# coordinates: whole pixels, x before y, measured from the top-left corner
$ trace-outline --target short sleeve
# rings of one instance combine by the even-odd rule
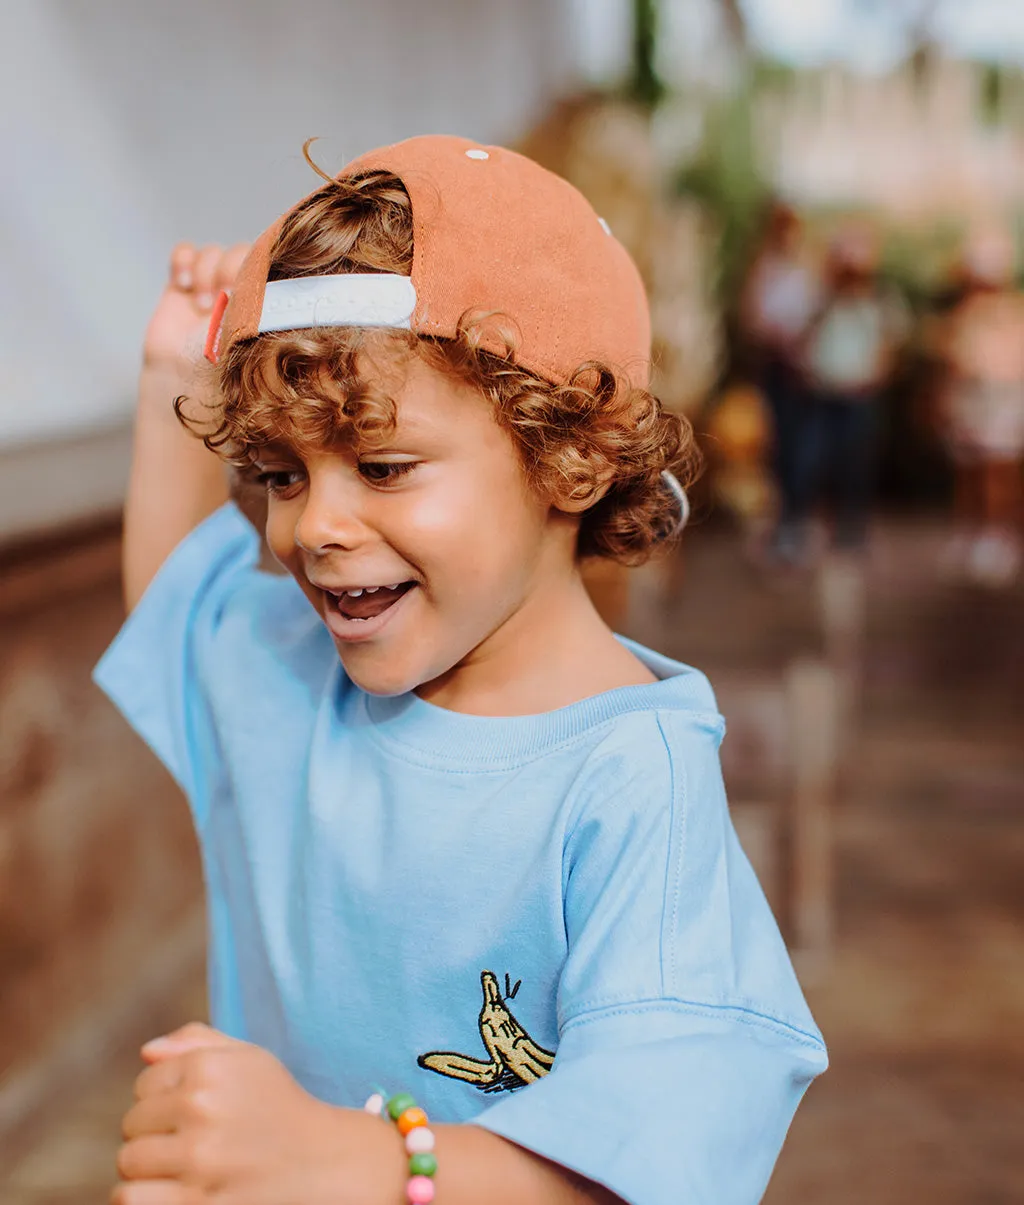
[[[164,563],[94,671],[94,680],[162,761],[189,799],[199,824],[205,809],[206,785],[217,763],[216,740],[203,692],[201,668],[205,649],[215,634],[226,601],[245,578],[254,572],[259,546],[255,532],[232,503],[218,510],[187,536]]]
[[[778,929],[729,819],[718,761],[719,729],[681,713],[659,714],[656,736],[637,734],[599,768],[589,803],[581,807],[566,844],[565,910],[569,952],[559,988],[559,1046],[551,1073],[484,1112],[475,1123],[606,1186],[633,1205],[753,1205],[761,1199],[793,1114],[807,1086],[827,1065],[824,1045],[803,999]]]

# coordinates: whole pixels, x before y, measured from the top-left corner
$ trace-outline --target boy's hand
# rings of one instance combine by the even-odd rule
[[[215,375],[198,369],[216,294],[233,283],[248,248],[240,243],[226,251],[214,245],[197,251],[191,244],[181,243],[171,253],[169,280],[147,327],[140,375],[132,469],[125,509],[124,590],[128,610],[134,607],[169,554],[190,531],[228,499],[222,463],[179,423],[174,407],[176,397],[185,396],[193,403],[216,402]],[[193,404],[189,413],[202,414]]]
[[[366,1114],[327,1106],[304,1091],[275,1057],[259,1047],[231,1039],[204,1025],[193,1024],[143,1047],[143,1057],[151,1064],[136,1080],[136,1102],[122,1121],[125,1143],[118,1156],[118,1170],[124,1181],[113,1193],[113,1205],[294,1205],[354,1205],[380,1198],[383,1175],[384,1199],[401,1199],[404,1170],[401,1141],[395,1129]]]
[[[221,290],[230,289],[249,248],[248,244],[238,244],[226,250],[212,244],[197,250],[191,243],[179,243],[171,252],[168,282],[147,327],[143,352],[146,367],[176,366],[184,362],[194,362],[204,343],[213,304]]]

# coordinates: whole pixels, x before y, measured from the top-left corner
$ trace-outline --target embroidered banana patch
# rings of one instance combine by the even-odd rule
[[[513,1091],[536,1081],[550,1071],[555,1056],[534,1041],[510,1011],[500,990],[497,977],[486,969],[481,975],[483,1002],[478,1021],[479,1033],[491,1060],[485,1061],[450,1052],[432,1052],[420,1056],[417,1061],[420,1066],[442,1075],[469,1083],[486,1092]],[[514,999],[521,981],[512,988],[506,974],[506,998]]]

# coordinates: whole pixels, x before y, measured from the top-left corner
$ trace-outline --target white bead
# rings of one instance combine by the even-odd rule
[[[485,160],[489,159],[489,153],[483,149],[477,148],[466,150],[466,157],[476,160]]]
[[[383,1096],[378,1093],[375,1093],[369,1097],[364,1106],[364,1110],[371,1115],[381,1116],[384,1106],[384,1101]]]
[[[417,1127],[410,1131],[405,1138],[406,1149],[409,1154],[426,1153],[433,1151],[435,1144],[435,1136],[427,1127]]]

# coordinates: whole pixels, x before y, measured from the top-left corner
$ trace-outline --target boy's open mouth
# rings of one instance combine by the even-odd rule
[[[388,586],[373,586],[354,588],[343,591],[326,591],[329,606],[336,610],[344,618],[350,620],[367,620],[381,615],[414,586],[416,582],[409,581]]]

